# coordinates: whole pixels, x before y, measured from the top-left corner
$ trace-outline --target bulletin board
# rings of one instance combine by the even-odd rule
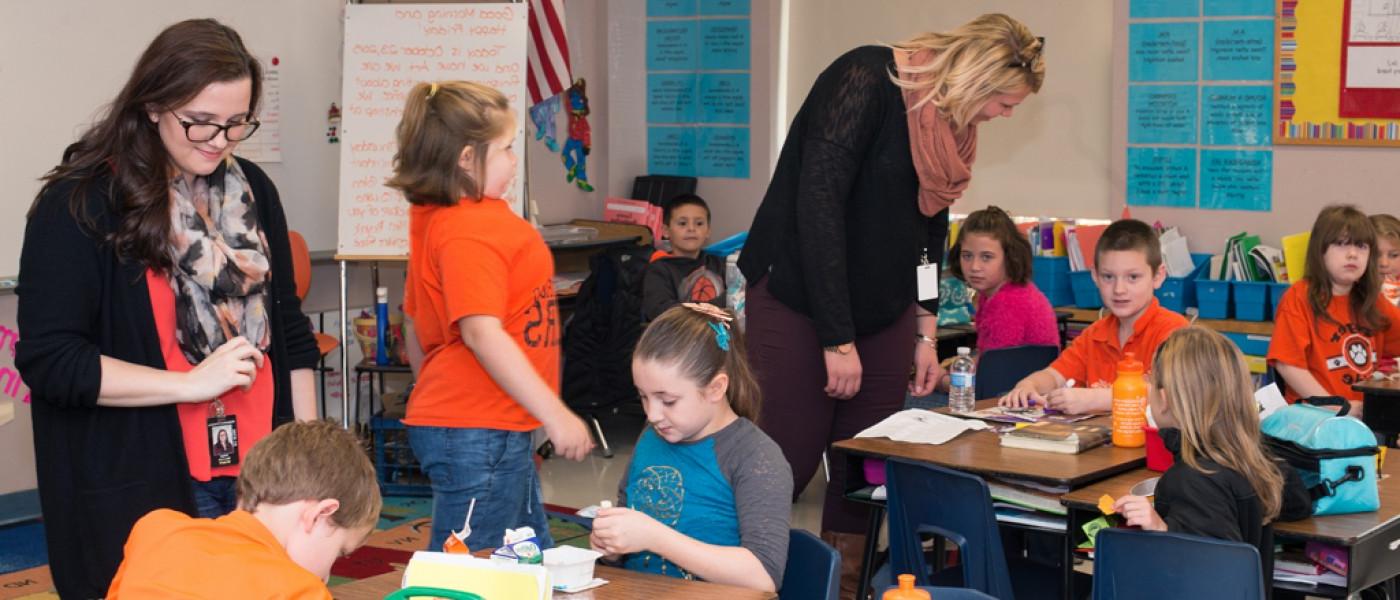
[[[1276,144],[1310,145],[1400,146],[1400,103],[1400,2],[1389,0],[1279,0],[1276,30],[1277,58],[1275,72],[1274,140]]]

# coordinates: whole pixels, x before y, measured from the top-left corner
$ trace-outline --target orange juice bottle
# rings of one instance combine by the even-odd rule
[[[898,576],[898,588],[887,591],[882,595],[882,600],[931,600],[930,594],[926,591],[914,587],[915,577],[910,574],[902,574]]]
[[[1112,387],[1112,442],[1115,446],[1132,448],[1145,446],[1145,414],[1148,392],[1143,363],[1136,358],[1134,353],[1128,352],[1117,366],[1117,376]]]

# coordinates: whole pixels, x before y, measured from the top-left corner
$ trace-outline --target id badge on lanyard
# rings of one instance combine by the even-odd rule
[[[209,446],[210,464],[211,468],[225,467],[238,464],[239,460],[238,432],[235,415],[225,415],[224,406],[220,399],[215,399],[210,405],[210,415],[206,421],[206,436]]]
[[[916,267],[917,287],[917,300],[923,301],[937,300],[939,292],[939,268],[938,263],[929,261],[926,248],[921,257],[921,264]]]

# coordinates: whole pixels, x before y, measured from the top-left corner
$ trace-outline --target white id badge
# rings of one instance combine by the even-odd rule
[[[937,263],[920,264],[916,269],[918,298],[919,301],[927,301],[937,299],[939,292],[939,267]]]

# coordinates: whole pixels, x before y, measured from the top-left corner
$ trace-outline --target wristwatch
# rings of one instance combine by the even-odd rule
[[[825,351],[841,355],[848,355],[854,351],[854,344],[850,342],[834,346],[823,347]]]

